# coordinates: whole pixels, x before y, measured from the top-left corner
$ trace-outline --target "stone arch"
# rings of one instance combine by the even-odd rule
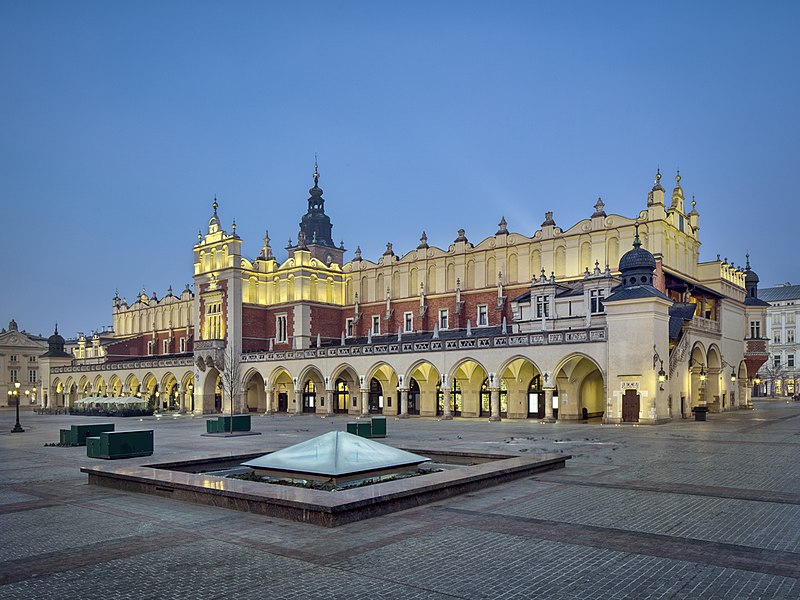
[[[555,251],[554,264],[554,271],[555,275],[560,277],[566,275],[566,248],[563,243],[556,247]]]
[[[480,416],[481,400],[481,388],[489,372],[483,364],[473,358],[466,358],[454,364],[448,375],[448,384],[451,391],[451,411],[453,415],[474,416]],[[440,409],[444,409],[443,398],[439,398],[441,402]]]
[[[373,300],[378,301],[384,299],[385,295],[384,281],[384,277],[382,273],[378,273],[375,279],[375,286]]]
[[[102,375],[98,375],[93,382],[91,391],[92,395],[100,397],[107,396],[107,392],[106,385],[105,381]]]
[[[298,377],[298,388],[301,392],[301,399],[300,409],[295,405],[295,412],[305,412],[312,413],[325,411],[324,401],[325,395],[325,378],[319,369],[314,365],[308,365],[303,369]]]
[[[152,372],[149,372],[142,378],[140,390],[142,398],[146,400],[149,406],[157,408],[157,398],[156,393],[158,390],[158,381],[155,377]]]
[[[66,387],[60,379],[57,377],[52,381],[49,396],[49,401],[51,406],[56,407],[64,405]],[[43,405],[47,408],[47,402]]]
[[[246,372],[243,378],[243,412],[260,412],[262,413],[267,411],[265,386],[263,376],[256,368],[252,368]]]
[[[177,378],[172,372],[167,371],[163,376],[159,385],[158,400],[160,409],[166,411],[176,411],[180,409],[180,386]]]
[[[423,416],[435,416],[437,411],[437,394],[441,377],[438,369],[429,360],[421,359],[412,364],[403,377],[403,386],[409,390],[409,414],[419,414]],[[415,390],[412,392],[412,385]]]
[[[437,289],[436,279],[437,273],[436,265],[432,264],[427,268],[426,287],[426,293],[431,294],[436,293]]]
[[[613,236],[607,241],[607,254],[606,261],[610,268],[617,271],[619,262],[619,237]]]
[[[501,390],[504,384],[506,391],[506,406],[504,411],[501,402],[501,416],[505,411],[510,418],[524,418],[529,417],[544,418],[544,395],[541,389],[541,370],[536,363],[529,358],[521,355],[515,355],[504,362],[497,371],[497,375],[500,380]],[[482,396],[481,401],[482,412],[484,412],[485,400]]]
[[[182,402],[181,406],[183,411],[193,413],[195,410],[195,387],[194,372],[191,370],[187,370],[181,377]]]
[[[78,383],[78,392],[79,398],[84,398],[90,395],[91,385],[87,377],[84,374],[80,379]]]
[[[554,372],[558,394],[558,419],[579,420],[602,417],[605,413],[606,397],[605,383],[606,379],[602,369],[595,359],[588,355],[581,353],[571,353],[560,360]]]
[[[516,252],[509,255],[507,262],[507,279],[506,283],[517,283],[519,279],[518,258]]]
[[[397,391],[399,386],[399,380],[395,369],[386,362],[382,361],[373,365],[368,370],[365,379],[365,387],[369,390],[368,399],[368,412],[376,414],[398,414],[399,396]]]
[[[330,381],[333,391],[333,412],[338,413],[345,413],[352,412],[357,413],[360,384],[359,376],[354,368],[349,363],[341,363],[334,368],[331,372]]]
[[[455,280],[455,266],[452,262],[448,262],[446,268],[446,291],[451,291],[455,290],[456,285]]]
[[[122,382],[117,374],[112,374],[109,379],[108,384],[108,392],[109,396],[115,397],[119,397],[123,395],[123,387]]]
[[[288,412],[294,406],[295,398],[294,384],[293,379],[289,371],[284,366],[278,366],[269,374],[266,380],[267,386],[272,392],[272,406],[271,410],[278,412]]]
[[[470,290],[475,288],[475,261],[471,259],[468,260],[466,265],[465,276],[464,289]]]
[[[126,376],[124,388],[126,395],[135,396],[140,392],[140,384],[138,379],[134,373],[130,373]]]
[[[723,410],[724,400],[722,394],[722,388],[721,379],[723,375],[722,360],[722,356],[718,346],[713,342],[709,347],[706,354],[707,367],[706,392],[706,401],[709,409],[717,412]]]
[[[485,276],[486,286],[496,285],[497,279],[497,275],[496,262],[494,256],[489,256],[486,261],[486,271]]]
[[[539,277],[541,270],[542,266],[541,259],[541,251],[538,249],[536,249],[531,252],[530,259],[530,273],[532,279]]]
[[[223,389],[222,377],[219,371],[213,367],[209,367],[206,371],[202,386],[202,408],[203,412],[222,412],[224,390]]]
[[[586,239],[581,242],[580,249],[580,261],[578,267],[582,273],[587,267],[591,272],[592,268],[593,262],[591,254],[591,243]]]

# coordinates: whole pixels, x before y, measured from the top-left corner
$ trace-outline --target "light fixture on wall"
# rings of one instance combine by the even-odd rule
[[[730,379],[732,383],[735,383],[737,378],[736,377],[734,370],[732,368],[731,372]]]
[[[660,361],[660,369],[658,372],[658,379],[660,386],[660,390],[664,391],[664,384],[666,381],[667,377],[665,372],[663,368],[663,361]]]
[[[755,385],[759,385],[761,382],[761,380],[759,376],[756,376],[753,381],[753,382]]]
[[[701,366],[701,370],[699,376],[700,382],[704,383],[706,380],[706,373],[704,367]]]

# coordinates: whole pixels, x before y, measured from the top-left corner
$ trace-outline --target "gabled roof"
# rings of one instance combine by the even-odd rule
[[[242,464],[250,468],[284,471],[292,473],[323,475],[332,477],[400,466],[418,464],[430,459],[342,431],[333,431]]]
[[[769,288],[759,289],[758,292],[758,299],[769,302],[795,300],[800,300],[800,285],[784,285]]]

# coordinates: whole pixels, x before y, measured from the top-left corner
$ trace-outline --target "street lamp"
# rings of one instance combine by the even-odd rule
[[[19,393],[20,383],[15,381],[13,391],[9,390],[8,392],[10,400],[13,397],[16,401],[16,422],[14,428],[10,431],[13,433],[17,433],[26,431],[21,427],[19,420],[19,406],[20,402]]]

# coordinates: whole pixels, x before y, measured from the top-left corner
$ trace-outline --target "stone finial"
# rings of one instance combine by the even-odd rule
[[[662,177],[660,173],[660,166],[657,170],[656,177],[655,175],[654,185],[652,189],[653,191],[657,191],[658,190],[663,191],[663,187],[662,187],[660,182]]]
[[[607,217],[606,213],[604,210],[605,205],[599,196],[595,206],[594,204],[595,211],[592,215],[592,218],[601,217]]]
[[[497,232],[496,231],[496,235],[507,235],[508,233],[507,227],[507,223],[504,217],[505,216],[503,216],[498,224],[499,228]]]
[[[420,239],[420,243],[417,248],[418,249],[426,249],[429,247],[427,241],[428,243],[428,238],[425,231],[423,231],[421,236]]]
[[[383,255],[386,256],[393,256],[394,254],[393,250],[393,246],[391,242],[386,243],[386,249]]]
[[[354,261],[361,261],[362,259],[362,252],[359,245],[355,250],[354,253]]]
[[[463,229],[459,229],[457,238],[453,241],[456,243],[461,242],[466,242],[468,241],[465,235],[465,230]]]
[[[553,211],[546,211],[545,214],[545,219],[543,223],[541,225],[542,227],[549,226],[555,226],[556,224],[553,218]]]

